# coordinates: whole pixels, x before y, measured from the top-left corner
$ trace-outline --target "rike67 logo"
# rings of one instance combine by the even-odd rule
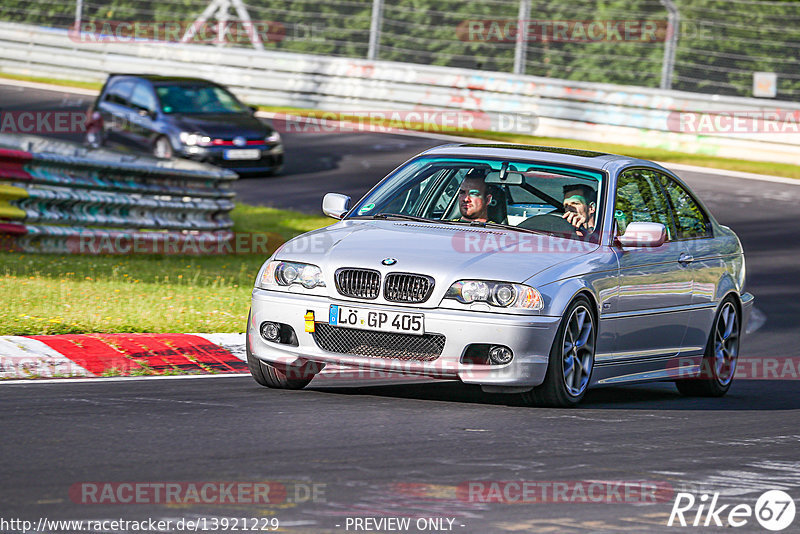
[[[724,526],[737,528],[747,525],[753,526],[753,518],[762,527],[771,531],[781,531],[791,526],[795,518],[795,504],[791,496],[780,490],[771,490],[762,494],[757,500],[754,507],[746,503],[718,505],[719,492],[712,495],[702,494],[698,499],[691,493],[679,492],[675,499],[667,525],[681,527],[701,527]]]

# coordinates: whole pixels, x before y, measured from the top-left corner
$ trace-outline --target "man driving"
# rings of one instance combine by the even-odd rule
[[[592,233],[595,228],[596,196],[594,189],[585,184],[570,184],[563,187],[564,197],[563,203],[565,212],[562,217],[570,223],[574,227],[577,234],[582,237]]]
[[[461,215],[461,221],[470,222],[488,222],[488,209],[493,196],[487,193],[487,186],[485,182],[485,172],[481,169],[471,169],[467,174],[460,186],[458,193],[459,207]]]

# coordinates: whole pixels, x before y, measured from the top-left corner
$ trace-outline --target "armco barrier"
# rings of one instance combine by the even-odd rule
[[[800,104],[752,98],[741,98],[583,82],[424,65],[211,46],[164,43],[83,41],[66,31],[0,21],[0,72],[103,82],[108,72],[138,72],[205,77],[229,85],[239,96],[250,103],[330,110],[336,112],[427,108],[477,111],[491,115],[523,113],[538,116],[536,135],[645,146],[728,157],[800,164]],[[701,112],[723,117],[731,112],[776,113],[785,120],[769,121],[764,131],[730,132],[700,128],[695,134],[675,127],[681,124],[676,112]]]
[[[133,156],[105,150],[90,150],[75,144],[31,136],[0,135],[0,249],[29,252],[64,253],[163,253],[216,254],[230,251],[224,245],[233,239],[229,214],[234,206],[230,183],[238,177],[233,172],[189,161],[163,161],[144,156]]]

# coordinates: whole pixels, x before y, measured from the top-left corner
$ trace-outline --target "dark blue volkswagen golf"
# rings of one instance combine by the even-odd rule
[[[279,133],[254,115],[254,109],[243,104],[225,87],[209,81],[196,78],[125,74],[111,74],[98,97],[88,111],[86,142],[89,146],[118,145],[148,152],[159,158],[181,157],[209,163],[230,169],[244,176],[270,175],[279,173],[283,165],[284,150]]]

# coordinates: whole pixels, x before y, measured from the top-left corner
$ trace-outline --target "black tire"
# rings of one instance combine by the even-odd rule
[[[725,395],[729,390],[734,378],[738,358],[741,329],[741,318],[737,304],[734,298],[729,296],[723,300],[714,318],[702,361],[700,374],[694,378],[676,380],[675,384],[680,393],[685,396],[702,397],[720,397]]]
[[[594,366],[597,320],[591,304],[585,296],[578,296],[566,309],[558,329],[550,352],[548,366],[544,382],[539,386],[528,392],[522,394],[523,402],[529,405],[570,408],[577,406],[584,396],[590,382]],[[579,343],[571,342],[577,334]],[[567,362],[572,359],[572,366]],[[573,370],[570,374],[568,367]],[[566,350],[569,343],[570,349]],[[568,381],[573,383],[568,385]]]
[[[171,159],[174,155],[174,151],[170,141],[167,137],[162,135],[157,138],[153,144],[153,156],[160,159]]]
[[[276,177],[281,175],[284,169],[284,168],[283,164],[280,165],[276,167],[275,167],[264,176],[271,177]]]
[[[314,375],[308,368],[302,368],[299,374],[301,378],[290,378],[282,371],[260,360],[253,355],[250,348],[249,334],[246,334],[247,338],[246,345],[246,352],[248,368],[253,379],[261,386],[278,389],[285,389],[296,390],[303,389],[313,379]],[[249,325],[249,315],[248,317],[248,327]]]

